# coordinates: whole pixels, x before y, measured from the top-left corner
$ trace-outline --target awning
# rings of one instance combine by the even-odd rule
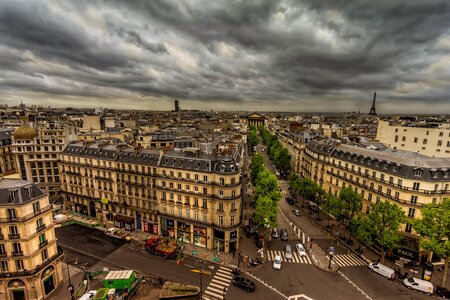
[[[114,220],[116,221],[125,223],[130,224],[134,224],[134,218],[126,216],[119,215],[115,215],[117,216],[114,216]]]

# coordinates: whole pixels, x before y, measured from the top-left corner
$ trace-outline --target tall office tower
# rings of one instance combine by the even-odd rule
[[[174,102],[175,106],[175,112],[179,112],[180,110],[179,104],[179,100],[175,100]]]

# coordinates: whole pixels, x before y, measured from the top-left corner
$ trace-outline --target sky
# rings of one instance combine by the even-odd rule
[[[64,1],[0,0],[0,103],[12,105],[20,103],[59,107],[97,107],[152,110],[172,110],[174,99],[179,99],[181,109],[312,112],[369,111],[375,90],[377,94],[377,113],[450,113],[450,1],[420,0],[294,0],[228,1],[194,0],[109,1],[81,0]]]

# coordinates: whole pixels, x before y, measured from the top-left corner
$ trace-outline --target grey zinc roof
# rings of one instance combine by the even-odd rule
[[[353,153],[386,161],[388,162],[397,163],[414,167],[433,168],[450,168],[450,158],[435,158],[423,155],[419,153],[388,148],[381,150],[373,150],[355,146],[342,144],[338,146],[337,145],[336,149]]]
[[[4,179],[0,179],[0,205],[4,205],[21,204],[31,201],[37,197],[44,195],[44,193],[35,183],[17,179],[6,179],[2,178]],[[11,202],[10,197],[10,191],[16,191],[14,199],[16,200],[13,202]],[[31,187],[32,196],[31,197],[26,188]]]

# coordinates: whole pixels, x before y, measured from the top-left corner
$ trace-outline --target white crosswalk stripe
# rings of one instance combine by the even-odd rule
[[[226,290],[224,294],[224,290],[228,288],[233,277],[232,273],[232,269],[225,267],[221,266],[217,271],[205,291],[204,290],[203,300],[219,299],[223,299],[226,292]]]
[[[342,254],[340,255],[334,255],[333,257],[333,261],[337,263],[339,267],[359,266],[367,265],[367,263],[361,258],[354,254]]]
[[[308,255],[306,256],[299,256],[297,252],[293,252],[292,254],[292,258],[293,259],[289,260],[286,259],[284,251],[267,250],[266,253],[268,261],[274,261],[275,257],[275,256],[280,255],[283,262],[287,262],[303,264],[310,264],[312,263]]]

